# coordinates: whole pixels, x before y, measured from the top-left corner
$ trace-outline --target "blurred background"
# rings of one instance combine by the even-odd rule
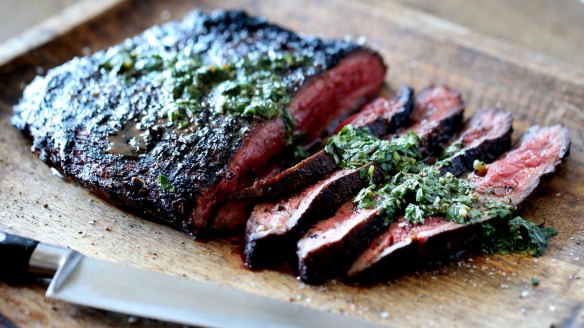
[[[394,1],[463,26],[477,33],[503,40],[531,51],[584,69],[584,0],[442,0],[438,1],[428,0],[387,0]],[[81,0],[1,0],[0,21],[0,43],[39,23],[48,17]]]

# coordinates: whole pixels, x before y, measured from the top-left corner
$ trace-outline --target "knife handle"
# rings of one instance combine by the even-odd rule
[[[28,276],[30,259],[39,242],[34,240],[0,232],[0,278],[7,280],[21,280]]]

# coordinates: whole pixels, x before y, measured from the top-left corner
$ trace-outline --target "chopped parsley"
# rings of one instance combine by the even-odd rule
[[[387,226],[392,222],[402,207],[403,203],[402,201],[407,191],[406,189],[400,186],[399,182],[403,177],[405,173],[399,172],[391,178],[389,182],[378,188],[375,184],[371,183],[368,187],[361,190],[354,200],[358,207],[363,208],[377,208],[385,218],[384,223]]]
[[[325,149],[334,159],[339,166],[348,169],[358,168],[371,163],[388,174],[406,170],[410,167],[416,165],[421,159],[421,155],[419,151],[419,138],[412,132],[400,137],[389,141],[380,139],[370,134],[368,128],[364,127],[355,127],[348,125],[328,140]]]
[[[444,215],[447,220],[462,224],[478,220],[482,213],[474,208],[478,201],[478,195],[474,192],[474,188],[465,180],[456,178],[450,173],[444,174],[432,167],[427,166],[418,171],[413,169],[409,172],[399,172],[380,188],[372,185],[362,190],[355,200],[359,207],[364,208],[378,207],[382,211],[388,223],[394,220],[401,210],[404,210],[404,216],[405,220],[411,223],[423,223],[425,218],[435,215]]]
[[[483,247],[487,252],[504,254],[515,253],[523,253],[535,256],[542,256],[551,237],[555,236],[557,232],[554,228],[541,225],[537,225],[519,216],[510,219],[503,217],[497,217],[500,221],[493,224],[489,223],[483,225],[484,242]]]
[[[458,141],[449,145],[443,152],[440,157],[440,159],[446,159],[454,156],[463,151],[464,145],[462,142]]]
[[[484,247],[487,251],[500,253],[521,252],[536,256],[542,255],[550,238],[556,234],[555,229],[536,225],[518,216],[514,217],[515,208],[507,204],[492,201],[479,195],[468,181],[454,176],[450,173],[443,174],[438,168],[449,164],[449,158],[464,152],[462,143],[454,143],[444,152],[443,159],[432,166],[423,163],[418,148],[420,139],[413,133],[389,141],[380,139],[370,134],[368,128],[358,128],[347,125],[336,135],[330,138],[325,148],[339,166],[348,169],[357,168],[372,164],[364,173],[370,182],[368,187],[361,190],[354,200],[359,208],[376,208],[385,219],[383,224],[390,225],[400,214],[404,216],[405,221],[415,224],[422,224],[426,218],[439,215],[449,221],[461,224],[467,224],[486,219],[499,224],[482,224],[484,232]],[[476,160],[473,166],[478,175],[485,175],[488,167],[484,162]],[[385,175],[381,182],[373,180],[374,171],[380,168]]]
[[[176,192],[176,190],[174,186],[171,183],[166,176],[162,175],[157,176],[157,180],[162,189],[167,192],[172,193]]]
[[[121,77],[127,82],[146,76],[170,94],[172,100],[159,111],[159,117],[167,120],[170,126],[178,128],[187,128],[202,110],[209,109],[217,114],[228,114],[250,118],[271,119],[282,114],[289,125],[290,121],[286,108],[290,101],[290,90],[282,76],[290,70],[305,67],[313,63],[310,58],[298,54],[272,53],[238,60],[219,65],[205,63],[199,55],[185,51],[172,51],[142,54],[135,50],[111,48],[105,55],[105,59],[100,65],[100,69],[114,78]]]
[[[478,219],[481,213],[473,208],[478,198],[471,185],[466,181],[455,177],[449,173],[443,174],[434,167],[424,164],[421,160],[421,155],[419,151],[419,137],[412,132],[389,141],[380,139],[370,134],[368,128],[358,128],[348,125],[343,128],[338,134],[329,139],[325,149],[335,160],[339,166],[349,169],[357,168],[372,163],[368,173],[370,185],[362,190],[355,199],[355,203],[362,208],[378,208],[386,218],[385,222],[389,225],[403,210],[406,221],[413,223],[423,223],[425,218],[434,215],[442,214],[449,220],[459,223],[463,223]],[[376,185],[372,178],[374,169],[381,169],[385,176],[385,180],[380,186]]]

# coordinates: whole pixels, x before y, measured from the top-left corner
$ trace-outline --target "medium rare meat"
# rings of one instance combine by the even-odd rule
[[[480,194],[487,195],[491,198],[503,200],[515,206],[520,205],[537,187],[542,176],[553,173],[557,165],[569,154],[570,144],[568,129],[560,125],[548,127],[533,126],[523,135],[518,147],[508,153],[501,159],[489,165],[485,176],[471,174],[468,179]]]
[[[342,122],[336,129],[334,133],[338,132],[346,125],[350,124],[354,126],[367,126],[371,134],[380,137],[394,132],[399,127],[405,127],[415,106],[414,90],[408,86],[401,86],[397,91],[395,97],[390,100],[381,97],[365,106],[362,110],[354,114]]]
[[[250,267],[262,267],[279,265],[284,260],[293,256],[296,240],[315,222],[326,218],[334,213],[343,202],[357,194],[367,183],[366,174],[369,164],[355,169],[342,169],[333,173],[315,184],[289,197],[256,205],[247,223],[246,232],[246,240],[244,250],[246,264]],[[444,87],[432,87],[423,91],[416,99],[417,106],[412,114],[418,118],[411,127],[401,132],[402,136],[415,129],[420,134],[420,148],[435,151],[424,143],[432,142],[434,147],[438,147],[437,140],[449,140],[461,124],[464,107],[460,98],[453,92]],[[445,101],[456,97],[460,102]],[[337,195],[334,199],[324,196],[329,194]],[[427,128],[421,128],[422,122],[431,127]],[[313,209],[318,209],[318,215],[314,215]],[[442,137],[440,130],[447,135]]]
[[[462,135],[447,150],[452,152],[447,160],[447,164],[440,167],[440,171],[444,173],[449,172],[456,176],[472,170],[475,158],[487,163],[491,162],[511,147],[512,125],[512,116],[508,113],[499,112],[493,109],[482,109],[473,115],[469,122],[467,127]]]
[[[459,93],[450,89],[446,86],[440,85],[438,86],[431,86],[426,88],[416,96],[416,107],[429,109],[425,111],[414,111],[411,119],[415,124],[407,129],[413,132],[421,138],[420,146],[420,151],[424,157],[438,154],[442,149],[441,145],[445,144],[462,127],[464,107],[464,101]],[[451,113],[456,111],[457,115]]]
[[[376,281],[390,273],[396,272],[409,263],[424,260],[458,249],[478,238],[482,223],[488,222],[491,218],[486,216],[477,223],[462,224],[446,221],[442,216],[427,217],[422,224],[411,224],[402,219],[391,225],[388,231],[374,240],[352,265],[347,274],[350,280],[362,282]],[[567,128],[557,125],[549,127],[533,127],[527,131],[516,148],[506,154],[500,159],[489,165],[486,175],[482,176],[472,173],[466,178],[476,189],[479,194],[487,200],[504,202],[514,206],[520,205],[536,188],[542,176],[553,173],[554,169],[569,152],[570,143]]]
[[[304,282],[312,284],[319,284],[339,273],[345,272],[358,254],[370,243],[371,239],[383,232],[384,220],[379,211],[373,208],[368,209],[356,207],[352,199],[343,204],[332,217],[318,223],[307,231],[297,244],[298,270],[300,279]]]
[[[276,198],[310,185],[334,171],[338,166],[325,150],[321,150],[293,167],[288,169],[273,177],[259,180],[252,186],[239,192],[219,210],[213,221],[213,229],[218,230],[238,230],[244,226],[249,215],[249,208],[254,198]],[[354,126],[366,126],[377,134],[383,134],[393,132],[408,121],[414,106],[414,92],[411,87],[403,86],[398,89],[396,96],[390,100],[380,97],[367,105],[360,111],[345,121],[344,125],[350,122]],[[351,182],[356,171],[339,177],[340,181],[336,182],[333,187],[340,185],[343,180],[348,180],[348,185],[355,186]],[[341,195],[349,191],[328,191],[337,192]]]
[[[334,160],[325,150],[321,150],[292,167],[271,178],[259,180],[252,186],[239,193],[237,198],[274,198],[286,195],[316,182],[332,172],[338,167]],[[395,132],[397,128],[405,126],[414,110],[414,90],[407,86],[402,86],[391,100],[381,97],[366,105],[363,109],[346,120],[339,126],[338,131],[343,126],[349,124],[360,127],[367,126],[373,134],[380,137]]]
[[[302,37],[290,31],[239,11],[217,11],[210,15],[195,11],[182,21],[154,27],[119,45],[83,58],[76,58],[49,71],[45,77],[37,77],[24,91],[22,100],[15,108],[12,124],[33,138],[33,149],[42,160],[115,204],[147,216],[158,217],[197,236],[208,228],[219,204],[239,189],[250,185],[271,168],[293,132],[305,135],[305,142],[322,135],[336,121],[366,99],[375,96],[384,80],[386,68],[380,56],[370,49],[345,41]]]
[[[285,170],[272,178],[259,180],[252,186],[243,190],[236,195],[237,199],[274,198],[284,196],[309,185],[315,182],[329,174],[338,168],[333,158],[324,150],[321,150],[292,167]]]
[[[326,279],[336,275],[345,273],[351,264],[370,243],[376,237],[386,229],[385,218],[377,208],[360,208],[351,200],[348,200],[332,217],[313,225],[298,242],[297,247],[299,274],[300,278],[305,282],[316,284],[322,283]],[[443,162],[442,172],[454,172],[461,174],[472,169],[472,162],[478,160],[490,162],[510,147],[512,129],[511,125],[512,119],[510,114],[487,109],[479,111],[471,118],[462,134],[452,145],[460,144],[457,152]],[[468,167],[467,162],[471,163]]]
[[[361,168],[352,170],[339,170],[326,179],[307,188],[290,197],[282,199],[276,202],[262,203],[255,206],[247,224],[244,252],[246,265],[253,268],[278,266],[293,256],[295,249],[295,243],[299,235],[312,223],[332,215],[335,209],[364,186],[364,180],[361,176]]]

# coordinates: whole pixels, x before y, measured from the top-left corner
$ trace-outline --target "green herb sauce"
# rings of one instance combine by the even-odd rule
[[[289,70],[310,65],[312,60],[304,56],[293,54],[268,54],[252,58],[248,58],[220,65],[208,65],[197,55],[181,52],[176,53],[140,54],[127,50],[116,50],[106,54],[106,60],[100,65],[101,69],[110,75],[123,78],[126,83],[131,83],[133,79],[147,75],[164,90],[168,90],[174,100],[159,111],[159,117],[168,121],[170,126],[178,128],[187,128],[192,122],[194,117],[206,107],[218,114],[228,114],[251,118],[271,119],[282,115],[290,129],[292,120],[286,109],[291,97],[290,92],[282,77]]]
[[[406,221],[415,224],[422,224],[426,218],[438,215],[442,216],[448,221],[464,224],[475,223],[483,219],[492,219],[488,222],[501,222],[497,224],[486,223],[482,225],[484,232],[484,248],[491,252],[525,252],[534,256],[542,255],[548,241],[556,233],[554,229],[536,225],[520,217],[513,217],[516,209],[508,204],[490,201],[486,198],[479,195],[468,181],[456,177],[449,173],[443,174],[437,169],[441,166],[447,165],[450,158],[464,151],[462,143],[452,144],[444,153],[441,161],[432,166],[423,163],[418,148],[420,139],[413,133],[388,141],[379,139],[371,135],[367,128],[356,128],[349,125],[345,127],[336,135],[330,138],[325,148],[339,166],[348,169],[358,168],[370,163],[374,164],[366,172],[370,182],[369,186],[361,190],[354,200],[359,208],[377,208],[385,219],[386,227],[403,214]],[[383,181],[377,185],[373,179],[373,174],[376,169],[381,169],[385,175]],[[486,173],[487,167],[484,162],[476,161],[474,167],[477,174]]]
[[[423,223],[425,218],[435,215],[444,215],[447,220],[462,224],[478,220],[482,213],[474,208],[478,201],[478,196],[471,185],[466,181],[455,177],[449,173],[443,174],[431,166],[424,166],[408,172],[402,171],[395,175],[380,188],[374,185],[362,190],[355,200],[360,208],[371,208],[376,207],[380,209],[385,217],[388,224],[392,222],[403,210],[405,220],[411,223]]]
[[[483,249],[490,253],[510,254],[511,253],[524,253],[533,256],[539,256],[543,255],[549,240],[558,233],[554,228],[541,225],[537,225],[519,216],[513,217],[514,211],[510,210],[499,210],[489,213],[498,215],[492,219],[490,223],[483,224]]]
[[[416,166],[421,159],[421,155],[419,151],[419,139],[415,134],[411,132],[402,137],[396,138],[390,141],[380,139],[370,134],[368,128],[359,128],[348,125],[328,140],[325,149],[335,160],[339,166],[348,169],[358,168],[370,163],[373,163],[375,167],[382,170],[388,174],[406,170],[413,166]]]
[[[440,159],[446,159],[454,156],[463,151],[464,145],[462,142],[457,141],[448,146],[443,152],[440,157]]]
[[[176,192],[176,189],[171,183],[166,176],[160,175],[157,178],[157,180],[159,184],[164,191],[172,193]]]

